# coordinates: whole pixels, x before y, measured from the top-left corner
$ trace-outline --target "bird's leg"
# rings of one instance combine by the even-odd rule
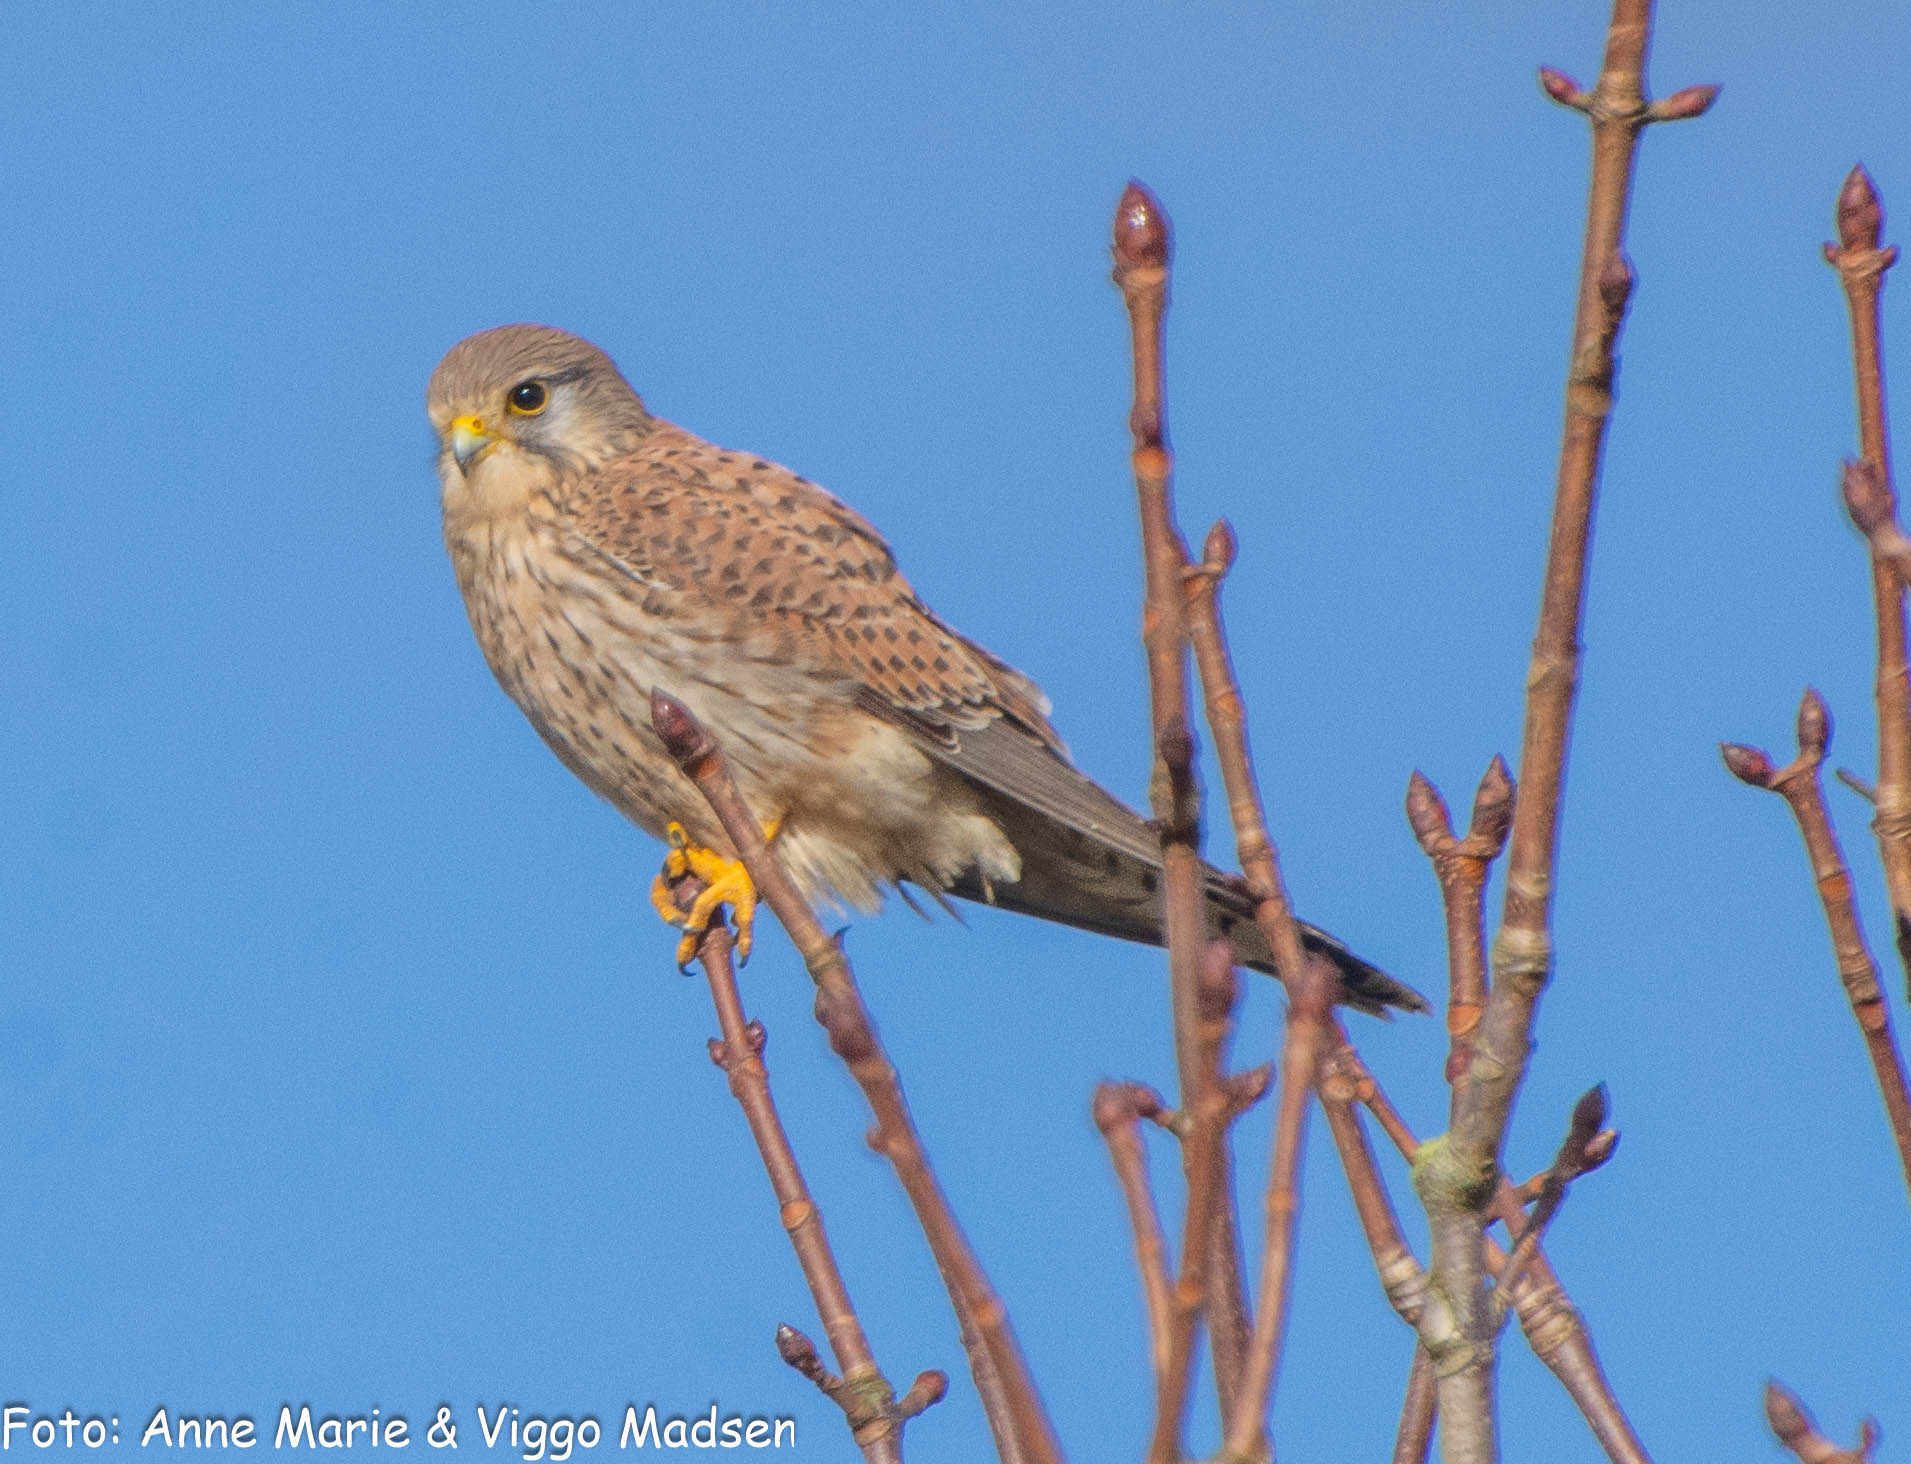
[[[708,848],[693,844],[684,828],[673,820],[666,829],[670,849],[651,888],[651,901],[663,920],[684,930],[675,955],[680,969],[686,969],[695,956],[700,939],[721,907],[728,904],[733,910],[738,962],[746,963],[752,947],[756,891],[741,861],[726,857]],[[704,885],[687,912],[677,905],[673,887],[687,876],[693,876]],[[782,821],[766,823],[763,831],[766,842],[774,840]]]

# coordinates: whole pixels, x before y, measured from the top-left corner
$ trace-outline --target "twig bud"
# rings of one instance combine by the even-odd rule
[[[945,1372],[931,1369],[920,1373],[910,1387],[895,1405],[898,1415],[905,1419],[914,1417],[940,1401],[947,1394],[948,1378]]]
[[[1552,67],[1541,66],[1538,73],[1540,85],[1545,93],[1558,104],[1584,110],[1586,99],[1578,83],[1568,75]]]
[[[1883,222],[1882,205],[1873,183],[1861,163],[1853,168],[1842,185],[1836,204],[1836,216],[1839,239],[1845,249],[1877,249],[1881,235]]]
[[[1721,754],[1728,769],[1743,782],[1760,788],[1769,787],[1774,768],[1768,755],[1759,749],[1740,744],[1721,743]]]
[[[1170,229],[1167,217],[1154,195],[1139,181],[1131,180],[1119,201],[1114,220],[1113,251],[1117,269],[1123,271],[1141,268],[1163,268],[1167,264],[1170,248]]]
[[[1809,686],[1802,697],[1797,720],[1797,740],[1800,751],[1815,760],[1822,760],[1828,745],[1831,728],[1828,710],[1821,696]]]
[[[1624,253],[1616,252],[1608,257],[1601,269],[1598,280],[1598,287],[1602,303],[1609,317],[1616,320],[1624,315],[1631,294],[1636,284],[1636,273]]]
[[[1429,853],[1452,836],[1450,817],[1445,801],[1431,782],[1417,769],[1411,773],[1405,803],[1408,822],[1418,841]]]
[[[1604,1083],[1598,1083],[1576,1101],[1569,1128],[1569,1140],[1582,1151],[1604,1124],[1608,1109],[1608,1095]]]
[[[684,704],[660,688],[653,688],[651,695],[651,721],[668,754],[680,765],[692,763],[707,752],[712,745],[702,725]]]
[[[1789,1446],[1810,1431],[1811,1425],[1797,1399],[1775,1380],[1769,1380],[1765,1388],[1764,1403],[1768,1422],[1780,1442]]]
[[[1504,848],[1515,808],[1516,784],[1502,756],[1496,753],[1480,783],[1472,810],[1470,836],[1490,845],[1495,856]]]
[[[1203,547],[1203,568],[1217,575],[1226,574],[1234,563],[1238,547],[1235,533],[1227,519],[1223,518],[1216,521],[1207,534]]]
[[[803,1332],[792,1326],[780,1323],[775,1331],[775,1345],[782,1360],[811,1381],[821,1386],[826,1380],[834,1381],[822,1366],[813,1342]]]
[[[1891,521],[1895,510],[1893,495],[1882,473],[1868,459],[1846,460],[1843,468],[1841,486],[1847,511],[1856,527],[1869,538]]]
[[[1091,1104],[1091,1113],[1098,1130],[1105,1134],[1125,1124],[1135,1120],[1137,1116],[1128,1085],[1114,1080],[1104,1080],[1097,1085]]]
[[[1674,121],[1699,117],[1711,107],[1721,89],[1717,84],[1698,84],[1683,88],[1652,104],[1648,116],[1654,121]]]
[[[1228,1089],[1231,1111],[1238,1114],[1261,1100],[1270,1089],[1274,1075],[1274,1064],[1268,1061],[1229,1076],[1224,1080]]]
[[[1157,751],[1170,770],[1185,775],[1191,768],[1194,760],[1196,744],[1194,735],[1184,718],[1177,714],[1164,726],[1157,740]]]
[[[1599,1168],[1609,1161],[1616,1149],[1620,1136],[1617,1130],[1605,1129],[1596,1134],[1587,1143],[1582,1151],[1581,1173],[1586,1173]]]

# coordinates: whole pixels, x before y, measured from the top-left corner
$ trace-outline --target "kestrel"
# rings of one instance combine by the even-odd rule
[[[1128,939],[1161,943],[1160,843],[1144,820],[1076,769],[1048,719],[1049,701],[1031,681],[939,620],[900,573],[885,542],[860,515],[813,483],[764,459],[719,448],[651,414],[603,351],[575,336],[539,325],[508,325],[471,336],[449,350],[429,381],[428,412],[439,437],[445,539],[478,643],[498,680],[562,762],[645,831],[684,847],[734,853],[701,796],[665,753],[649,722],[649,692],[659,686],[686,703],[718,740],[748,804],[775,825],[775,848],[809,901],[874,911],[888,887],[908,884]],[[1318,930],[1303,926],[1305,943],[1335,960],[1352,1006],[1423,1008],[1426,1002]],[[1271,953],[1239,885],[1210,870],[1209,910],[1246,965],[1271,970]]]

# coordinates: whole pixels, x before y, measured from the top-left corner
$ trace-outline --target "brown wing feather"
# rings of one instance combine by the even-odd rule
[[[1047,702],[1031,682],[951,629],[931,612],[898,570],[886,542],[859,514],[815,484],[769,461],[721,449],[661,421],[636,450],[591,474],[562,507],[597,548],[616,557],[629,573],[729,612],[729,627],[741,642],[803,629],[799,644],[818,672],[836,672],[893,710],[921,715],[928,724],[977,729],[1006,714],[1048,746],[1061,747],[1046,718]]]

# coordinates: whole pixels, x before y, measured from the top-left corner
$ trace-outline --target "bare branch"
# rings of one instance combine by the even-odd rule
[[[1512,1307],[1536,1356],[1557,1376],[1614,1464],[1647,1464],[1648,1456],[1624,1413],[1599,1362],[1586,1324],[1540,1249],[1528,1266],[1528,1274],[1509,1290]],[[1420,1151],[1420,1142],[1378,1084],[1341,1028],[1336,1028],[1335,1068],[1354,1084],[1355,1096],[1371,1113],[1404,1158],[1411,1162]],[[1514,1186],[1502,1180],[1492,1204],[1492,1214],[1513,1229],[1523,1223],[1524,1213]],[[1488,1270],[1504,1265],[1505,1254],[1487,1237],[1485,1245]]]
[[[1146,1151],[1138,1131],[1143,1117],[1158,1117],[1163,1107],[1158,1094],[1138,1083],[1104,1082],[1097,1087],[1093,1103],[1093,1117],[1107,1145],[1130,1214],[1148,1319],[1152,1370],[1159,1388],[1170,1364],[1169,1328],[1173,1301],[1168,1278],[1165,1237],[1148,1178]]]
[[[1901,963],[1911,981],[1911,833],[1911,674],[1907,670],[1907,638],[1903,583],[1895,563],[1903,536],[1895,523],[1896,502],[1887,432],[1879,305],[1885,273],[1897,259],[1897,249],[1880,245],[1884,217],[1881,200],[1868,173],[1855,166],[1840,189],[1836,209],[1839,243],[1824,245],[1825,259],[1839,271],[1850,315],[1862,463],[1847,471],[1844,483],[1848,507],[1870,541],[1877,644],[1876,691],[1879,755],[1873,826],[1885,871]]]
[[[1189,557],[1173,517],[1172,458],[1167,441],[1163,378],[1163,325],[1168,295],[1172,228],[1158,200],[1139,182],[1130,182],[1117,205],[1113,233],[1114,277],[1130,318],[1134,387],[1130,423],[1145,572],[1143,638],[1149,676],[1153,759],[1149,802],[1162,840],[1164,939],[1168,951],[1179,1082],[1183,1108],[1193,1109],[1202,1080],[1197,987],[1207,931],[1202,868],[1198,853],[1199,797],[1192,773],[1193,745],[1187,680],[1188,632],[1181,588]],[[1247,1324],[1232,1206],[1216,1206],[1206,1271],[1208,1315],[1217,1382],[1224,1411],[1233,1406],[1240,1380]],[[1218,1181],[1231,1196],[1228,1152],[1223,1142],[1213,1157]],[[1184,1167],[1193,1165],[1194,1155],[1184,1146]]]
[[[1450,1044],[1446,1078],[1457,1089],[1465,1084],[1473,1035],[1484,1009],[1487,993],[1484,929],[1484,890],[1492,862],[1504,848],[1515,800],[1515,785],[1502,757],[1495,755],[1478,788],[1467,837],[1454,836],[1446,804],[1436,788],[1417,770],[1411,775],[1406,803],[1408,819],[1418,841],[1431,860],[1441,889],[1448,941],[1449,997],[1447,1020]]]
[[[731,1092],[742,1109],[779,1205],[781,1218],[843,1376],[826,1371],[807,1337],[787,1324],[778,1328],[778,1351],[840,1407],[866,1461],[900,1461],[903,1414],[892,1387],[877,1365],[828,1242],[821,1215],[809,1193],[772,1096],[763,1055],[766,1038],[762,1025],[745,1017],[731,959],[734,940],[727,926],[718,920],[698,937],[697,953],[709,985],[723,1037],[710,1043],[711,1058],[727,1075]],[[691,875],[678,882],[674,896],[687,909],[703,883]]]
[[[880,1044],[842,948],[826,934],[765,839],[758,821],[742,800],[720,750],[686,706],[660,689],[652,690],[651,721],[667,752],[703,794],[739,855],[760,897],[774,912],[803,957],[817,989],[815,1013],[831,1044],[863,1091],[877,1122],[869,1142],[892,1163],[912,1204],[951,1298],[999,1452],[1005,1460],[1052,1464],[1061,1457],[1037,1392],[1016,1344],[1005,1313],[942,1194],[907,1109],[898,1077]]]
[[[1537,1252],[1539,1240],[1554,1217],[1572,1180],[1605,1164],[1616,1150],[1618,1133],[1603,1127],[1607,1110],[1607,1097],[1603,1083],[1586,1092],[1576,1103],[1567,1135],[1550,1167],[1538,1181],[1537,1206],[1517,1234],[1508,1261],[1497,1277],[1496,1300],[1503,1315],[1506,1296]]]
[[[1437,1390],[1430,1357],[1424,1348],[1416,1345],[1404,1396],[1391,1464],[1425,1464],[1430,1448],[1433,1427],[1437,1414]]]
[[[1910,1189],[1911,1185],[1911,1093],[1879,980],[1879,970],[1865,940],[1855,904],[1850,876],[1824,801],[1820,771],[1829,743],[1831,719],[1817,691],[1806,689],[1798,714],[1798,756],[1783,768],[1775,768],[1769,756],[1758,748],[1726,743],[1721,750],[1728,767],[1741,781],[1782,794],[1796,819],[1811,865],[1830,932],[1838,971],[1870,1057]]]
[[[1269,1180],[1265,1198],[1266,1224],[1258,1299],[1246,1374],[1238,1409],[1228,1417],[1220,1459],[1232,1464],[1250,1464],[1267,1456],[1266,1419],[1284,1338],[1288,1304],[1291,1295],[1299,1208],[1299,1169],[1306,1117],[1332,1022],[1332,995],[1339,978],[1325,958],[1306,958],[1299,981],[1290,987],[1280,1079],[1281,1088]]]
[[[1645,100],[1644,69],[1651,14],[1650,0],[1615,0],[1601,75],[1589,97],[1556,72],[1542,78],[1549,95],[1582,109],[1592,122],[1593,163],[1553,522],[1538,629],[1528,679],[1518,801],[1513,817],[1505,906],[1493,953],[1493,983],[1447,1140],[1426,1146],[1414,1163],[1415,1184],[1430,1214],[1433,1288],[1455,1312],[1460,1341],[1443,1356],[1423,1329],[1440,1379],[1443,1455],[1449,1464],[1486,1464],[1498,1457],[1493,1401],[1494,1323],[1486,1297],[1481,1233],[1486,1211],[1499,1186],[1499,1163],[1507,1121],[1527,1064],[1537,1003],[1553,968],[1551,916],[1566,749],[1577,683],[1587,557],[1604,432],[1613,404],[1614,348],[1634,279],[1621,247],[1633,163],[1640,131],[1650,122],[1698,114],[1711,99],[1710,90],[1680,92],[1655,111]]]

